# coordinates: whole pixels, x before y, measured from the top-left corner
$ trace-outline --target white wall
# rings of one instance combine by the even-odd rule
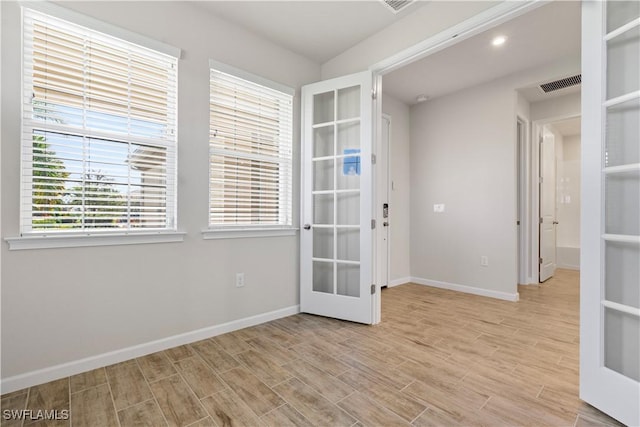
[[[581,93],[579,92],[571,94],[552,98],[547,100],[534,102],[530,104],[531,120],[534,121],[551,121],[554,119],[564,118],[570,116],[578,116],[581,112]]]
[[[393,187],[390,191],[390,219],[391,223],[390,238],[390,278],[391,284],[408,282],[410,275],[410,201],[411,194],[410,173],[410,140],[409,136],[410,128],[409,119],[410,115],[409,106],[387,94],[383,94],[382,105],[383,112],[390,115],[392,120],[391,131],[390,151],[391,155],[390,163],[391,179]]]
[[[516,295],[516,236],[514,111],[516,102],[514,93],[501,83],[477,87],[411,107],[411,270],[414,278],[476,288],[506,295]],[[446,204],[444,213],[433,213],[433,204]],[[489,267],[480,266],[480,256],[488,256]]]
[[[411,270],[414,281],[466,286],[465,290],[505,298],[513,298],[517,294],[516,161],[516,113],[526,107],[522,101],[519,106],[516,89],[552,76],[568,74],[579,70],[579,59],[568,58],[562,61],[526,71],[414,106],[411,111]],[[445,213],[433,213],[433,204],[445,204]],[[480,256],[488,256],[488,267],[480,266]]]
[[[550,123],[544,126],[544,134],[550,133],[553,137],[555,153],[556,171],[557,171],[557,162],[562,161],[563,151],[562,149],[564,137],[556,128],[553,124],[554,123]]]
[[[2,241],[2,379],[6,378],[234,320],[298,305],[299,257],[297,236],[269,238],[203,241],[200,231],[207,226],[209,57],[295,88],[320,78],[320,66],[205,12],[196,3],[176,2],[94,2],[63,2],[64,6],[183,49],[183,59],[179,62],[178,183],[178,211],[179,229],[188,233],[182,243],[41,250],[9,251],[6,243]],[[20,127],[20,9],[16,2],[2,2],[2,8],[2,213],[2,239],[19,235]],[[294,108],[295,114],[294,159],[299,158],[299,100],[296,96]],[[245,272],[245,288],[234,288],[235,272]],[[297,213],[299,188],[296,184],[294,208]],[[294,183],[298,183],[299,165],[296,161]]]
[[[557,210],[557,219],[559,223],[557,227],[557,264],[559,268],[566,268],[579,269],[580,235],[580,216],[581,166],[580,162],[581,150],[581,140],[580,135],[564,136],[561,148],[563,154],[558,158],[557,169],[557,195],[558,199]]]
[[[517,96],[516,113],[518,116],[527,121],[529,121],[531,117],[531,103],[519,92],[515,95]]]

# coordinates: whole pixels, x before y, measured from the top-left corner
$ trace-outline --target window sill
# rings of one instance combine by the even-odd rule
[[[133,233],[103,234],[61,235],[31,236],[25,236],[9,238],[5,238],[9,246],[9,250],[49,249],[58,248],[84,247],[95,246],[106,246],[140,244],[165,243],[182,242],[186,233],[182,232],[157,232],[153,233]]]
[[[207,229],[202,231],[203,239],[207,240],[216,239],[250,238],[274,237],[289,236],[293,236],[297,234],[298,229],[289,227],[287,228],[252,228],[230,229]]]

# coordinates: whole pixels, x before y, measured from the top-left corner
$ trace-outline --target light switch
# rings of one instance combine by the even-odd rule
[[[445,208],[445,205],[443,204],[434,204],[433,207],[433,211],[436,213],[440,213],[444,212]]]

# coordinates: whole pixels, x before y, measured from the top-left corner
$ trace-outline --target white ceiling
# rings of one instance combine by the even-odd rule
[[[567,95],[573,93],[578,93],[581,89],[581,85],[577,85],[562,89],[546,93],[540,88],[539,84],[545,83],[547,82],[537,82],[537,84],[522,88],[519,88],[518,91],[522,96],[530,102],[535,102],[550,99],[555,97]],[[556,76],[550,76],[551,80],[555,80]],[[569,76],[561,76],[563,78]]]
[[[192,3],[279,45],[321,64],[334,57],[398,20],[428,3],[427,1],[418,1],[395,14],[379,0],[337,1],[302,0],[294,1],[283,1],[264,0],[260,1],[199,1]]]
[[[426,94],[430,99],[496,79],[510,74],[570,57],[578,58],[580,53],[581,26],[580,1],[555,1],[551,3],[459,43],[384,76],[383,81],[383,90],[410,105],[415,104],[417,95]],[[492,39],[499,34],[508,37],[504,45],[497,47],[491,45]]]

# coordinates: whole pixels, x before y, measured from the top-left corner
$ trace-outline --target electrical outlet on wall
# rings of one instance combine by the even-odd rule
[[[489,265],[488,256],[481,256],[481,258],[480,262],[481,266],[487,267]]]
[[[237,273],[236,276],[236,287],[244,287],[245,283],[245,278],[244,273]]]

